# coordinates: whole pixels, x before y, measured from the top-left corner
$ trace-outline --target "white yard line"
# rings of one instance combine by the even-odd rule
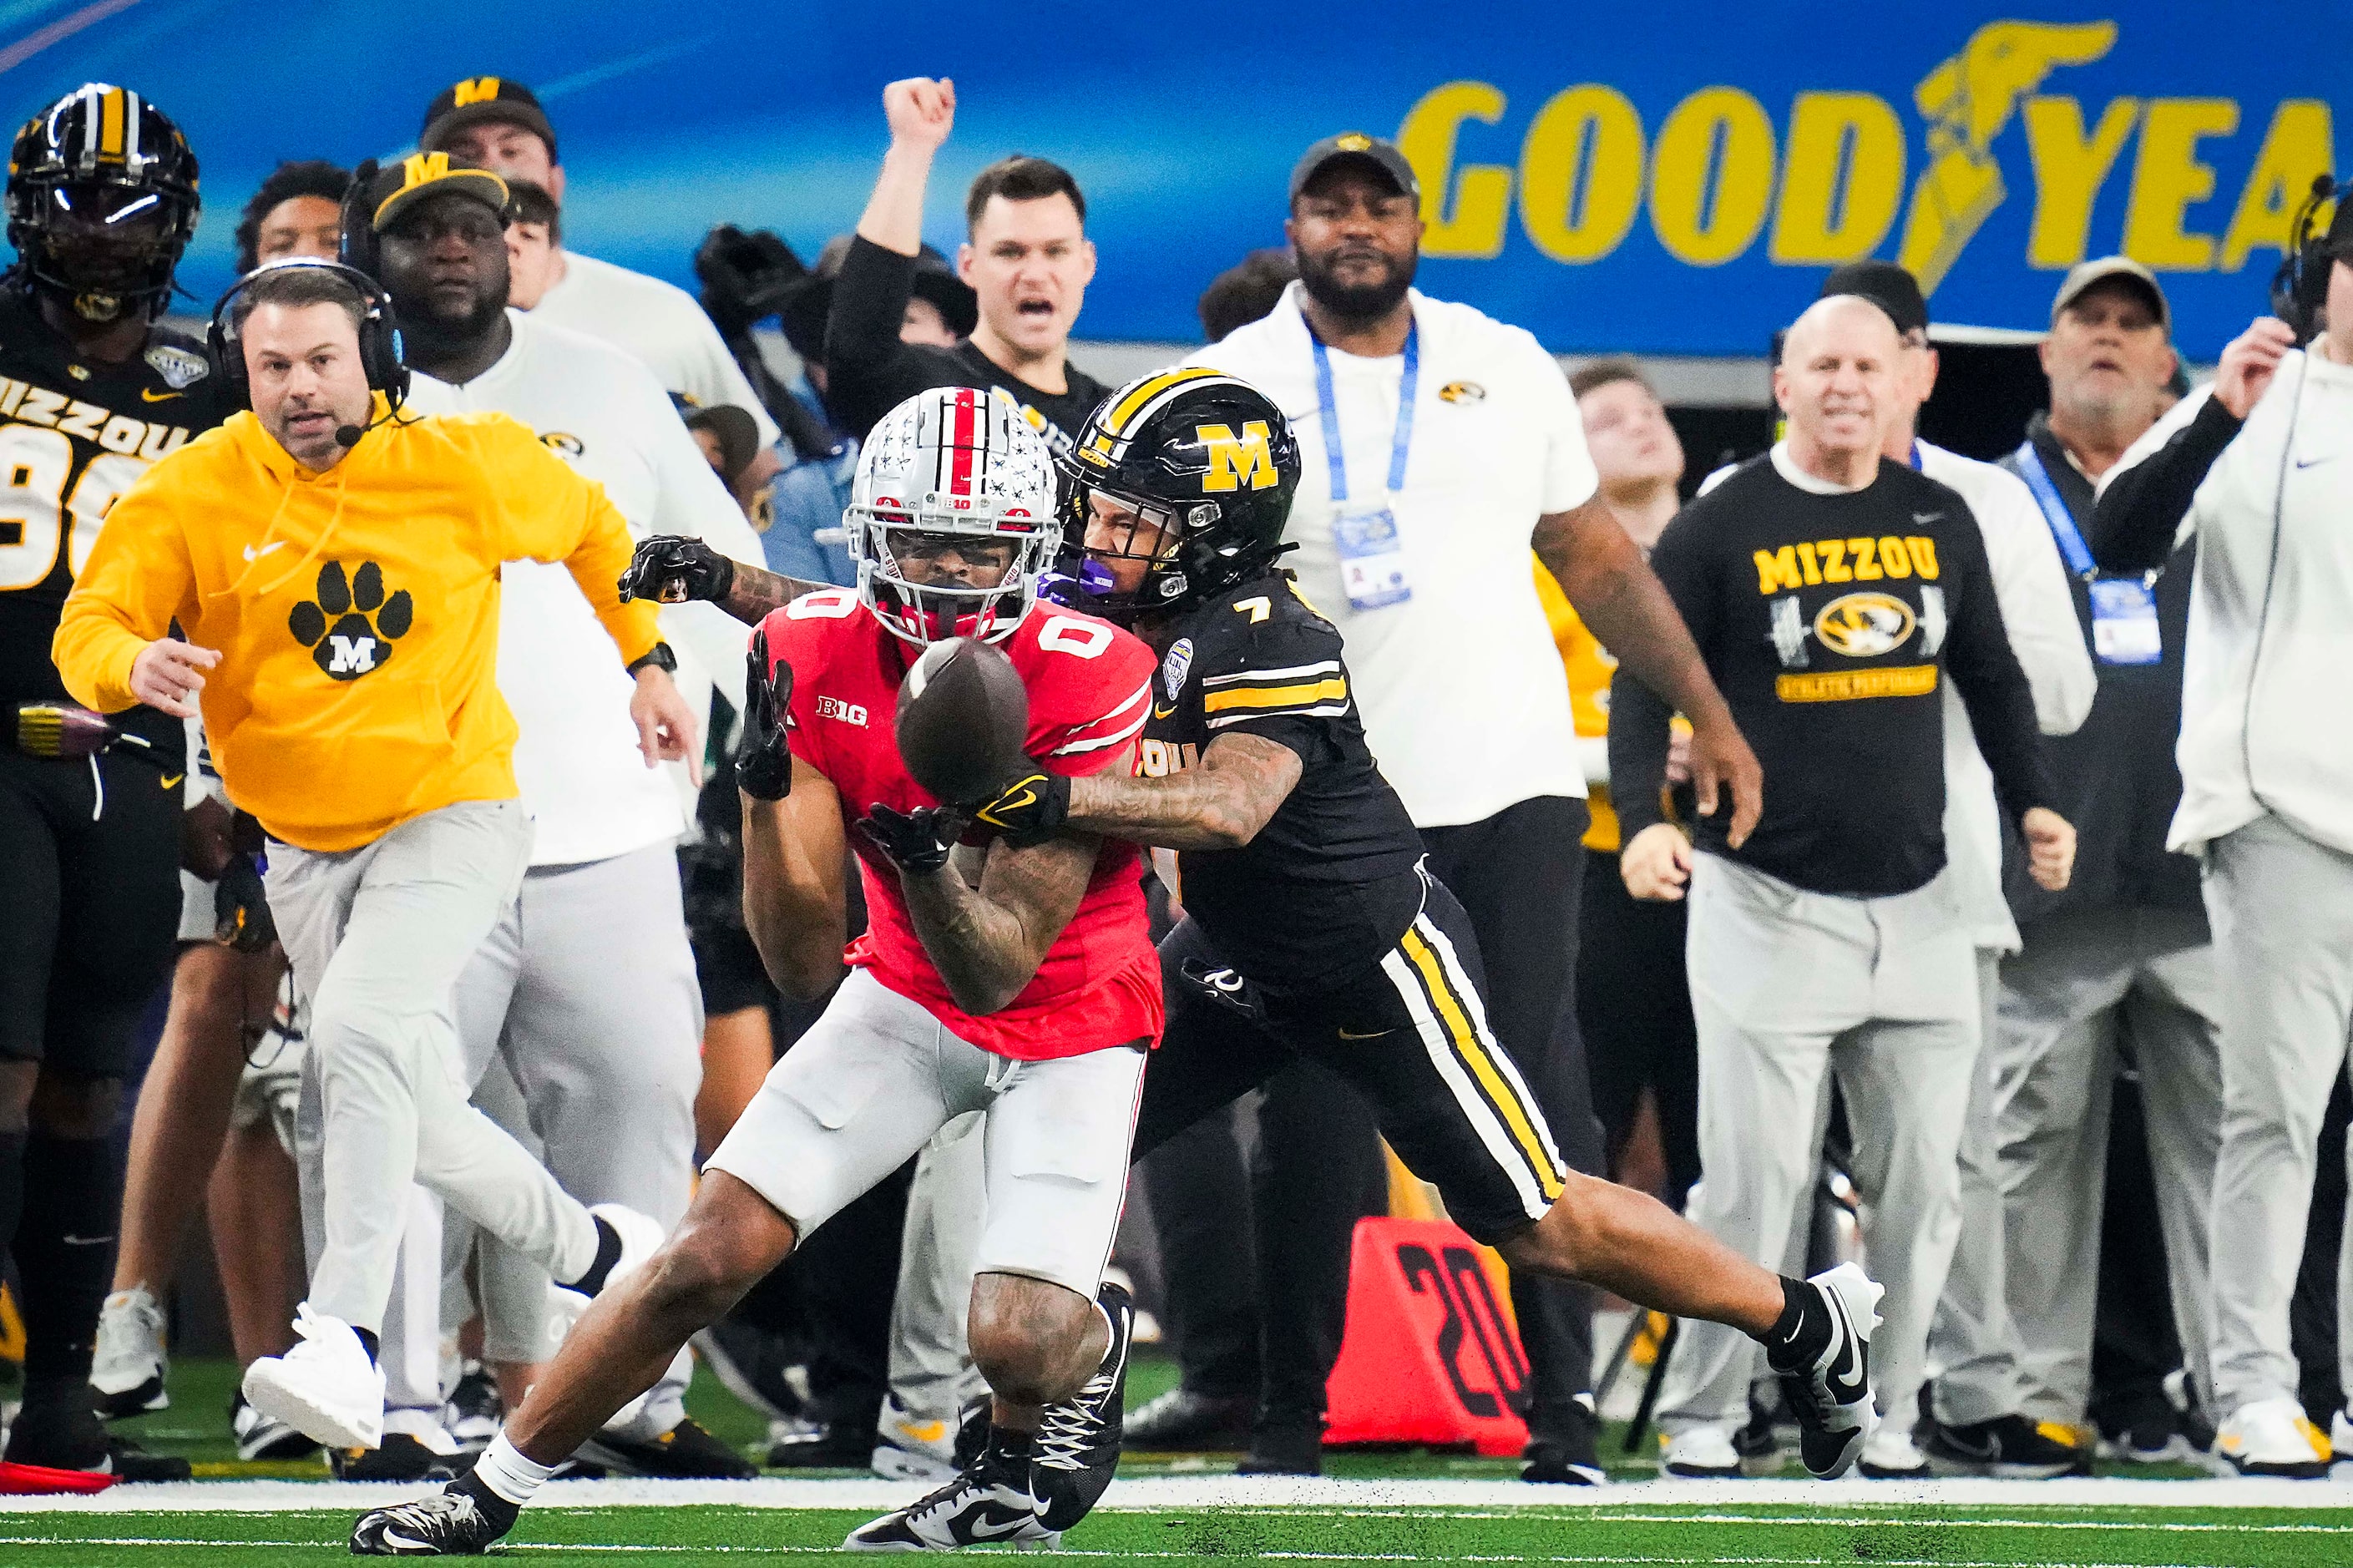
[[[1352,1479],[1204,1476],[1138,1479],[1115,1482],[1101,1506],[1113,1511],[1299,1510],[1409,1512],[1430,1509],[1492,1510],[1507,1514],[1538,1509],[1658,1522],[1761,1506],[1832,1510],[1824,1520],[1863,1522],[1879,1516],[1920,1525],[1922,1508],[2053,1507],[2105,1512],[2124,1508],[2234,1508],[2337,1514],[2353,1508],[2353,1486],[2327,1482],[2214,1479],[2153,1481],[2109,1479],[2024,1482],[1959,1479],[1919,1483],[1767,1481],[1620,1483],[1592,1490],[1473,1479]],[[90,1497],[0,1497],[0,1514],[47,1512],[353,1512],[426,1489],[407,1485],[256,1480],[120,1486]],[[534,1507],[569,1510],[711,1505],[792,1510],[887,1510],[922,1493],[922,1486],[860,1479],[832,1480],[765,1479],[745,1482],[621,1480],[555,1482],[543,1489]],[[1956,1517],[1932,1522],[1965,1526],[2002,1522]],[[2351,1516],[2317,1528],[2353,1530]]]

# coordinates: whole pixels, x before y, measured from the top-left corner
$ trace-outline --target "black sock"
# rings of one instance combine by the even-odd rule
[[[521,1506],[496,1493],[470,1467],[446,1485],[445,1491],[465,1495],[473,1500],[478,1510],[503,1534],[512,1530],[519,1515]]]
[[[1809,1361],[1826,1343],[1831,1325],[1819,1291],[1812,1285],[1784,1276],[1780,1280],[1784,1296],[1784,1310],[1765,1338],[1769,1358],[1778,1363],[1800,1356]]]
[[[575,1281],[558,1281],[565,1288],[593,1298],[604,1288],[611,1270],[619,1259],[623,1245],[617,1230],[602,1216],[591,1215],[598,1234],[598,1249],[596,1259],[587,1271]]]
[[[380,1337],[376,1331],[353,1326],[353,1331],[365,1352],[372,1364],[379,1361]]]
[[[28,1400],[39,1384],[86,1385],[90,1372],[95,1332],[101,1306],[111,1288],[121,1199],[120,1168],[110,1139],[58,1139],[35,1131],[24,1142],[21,1206],[14,1248],[23,1288],[23,1314],[26,1331],[26,1380]]]

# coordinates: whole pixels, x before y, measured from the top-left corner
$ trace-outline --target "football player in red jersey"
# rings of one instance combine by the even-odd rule
[[[971,1467],[940,1489],[851,1533],[850,1550],[934,1550],[988,1542],[1050,1544],[1093,1504],[1117,1462],[1119,1399],[1133,1309],[1119,1288],[1100,1283],[1124,1199],[1128,1145],[1145,1058],[1163,1024],[1158,961],[1148,936],[1136,847],[1079,832],[958,848],[958,826],[904,769],[892,734],[899,685],[925,646],[959,635],[996,643],[1021,674],[1031,703],[1027,749],[1056,773],[1124,772],[1149,712],[1154,656],[1129,632],[1036,599],[1056,543],[1055,482],[1046,446],[1003,395],[944,387],[912,397],[880,423],[865,446],[847,520],[859,586],[808,594],[766,616],[753,637],[744,787],[746,922],[773,975],[786,990],[817,994],[851,968],[824,1016],[784,1058],[710,1162],[691,1211],[658,1257],[596,1305],[474,1469],[436,1495],[364,1516],[352,1550],[377,1554],[478,1552],[505,1532],[541,1479],[816,1227],[912,1157],[955,1115],[986,1111],[987,1210],[968,1327],[971,1352],[997,1394],[988,1441]],[[845,848],[856,849],[871,923],[843,952]]]

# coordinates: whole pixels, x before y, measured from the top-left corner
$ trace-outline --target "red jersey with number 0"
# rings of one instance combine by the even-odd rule
[[[1053,1059],[1159,1037],[1164,1016],[1157,958],[1150,941],[1137,847],[1123,841],[1104,840],[1088,890],[1029,985],[1005,1008],[983,1016],[958,1009],[911,924],[896,868],[853,830],[870,920],[869,931],[849,944],[845,961],[923,1006],[957,1037],[1014,1060]],[[809,593],[765,620],[769,650],[795,670],[790,718],[792,752],[825,774],[839,793],[846,823],[854,823],[880,802],[902,812],[938,804],[906,771],[894,739],[899,689],[917,650],[883,628],[849,589]],[[1154,655],[1130,633],[1091,616],[1040,604],[1000,646],[1022,678],[1031,705],[1026,751],[1050,772],[1076,776],[1123,766],[1150,712]]]

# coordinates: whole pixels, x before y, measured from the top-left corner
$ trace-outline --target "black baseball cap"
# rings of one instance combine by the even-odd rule
[[[480,76],[458,81],[435,97],[427,110],[417,144],[426,151],[445,150],[448,139],[470,126],[489,122],[512,123],[537,135],[546,143],[551,162],[557,162],[556,136],[535,94],[525,85],[498,76]]]
[[[1312,146],[1295,164],[1289,182],[1289,201],[1295,204],[1305,186],[1329,164],[1344,159],[1371,164],[1394,184],[1399,193],[1419,203],[1419,182],[1409,163],[1392,142],[1356,131],[1324,138]]]
[[[505,180],[491,171],[452,161],[446,152],[418,153],[379,171],[364,196],[372,229],[381,235],[419,203],[441,195],[459,195],[476,199],[504,219],[508,216],[509,193]]]
[[[1928,307],[1915,279],[1907,269],[1893,263],[1867,259],[1835,268],[1824,281],[1820,298],[1851,294],[1869,300],[1890,317],[1900,335],[1915,331],[1926,332],[1929,325]]]

